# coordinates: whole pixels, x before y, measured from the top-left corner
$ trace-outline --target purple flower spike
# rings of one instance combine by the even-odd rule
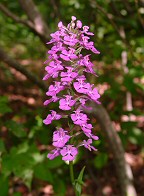
[[[64,86],[61,85],[61,82],[55,82],[55,85],[50,85],[49,88],[48,92],[46,92],[46,95],[49,96],[56,96],[56,94],[60,92],[60,91],[64,89]]]
[[[59,51],[61,51],[65,49],[66,48],[62,46],[62,42],[59,42],[51,48],[52,49],[48,51],[48,54],[53,55],[54,55]]]
[[[100,96],[97,90],[94,86],[94,84],[88,83],[85,74],[88,73],[97,76],[94,70],[94,64],[90,60],[91,54],[82,55],[87,51],[97,54],[101,53],[94,47],[94,42],[90,40],[90,37],[95,34],[91,33],[88,26],[83,26],[81,21],[74,16],[72,16],[69,24],[65,26],[61,20],[58,24],[58,30],[55,32],[50,34],[51,40],[46,44],[52,44],[51,48],[48,52],[48,58],[45,62],[46,66],[45,69],[46,73],[43,80],[46,80],[50,78],[54,78],[53,83],[49,85],[48,92],[47,90],[46,95],[50,97],[44,102],[45,107],[52,102],[56,102],[59,101],[59,109],[62,110],[63,116],[65,118],[71,118],[72,122],[75,126],[79,125],[81,128],[81,130],[77,132],[70,124],[68,132],[62,128],[57,129],[53,134],[53,146],[56,148],[50,152],[47,157],[50,159],[53,159],[61,154],[64,161],[70,161],[74,160],[78,152],[77,148],[72,144],[71,145],[67,144],[72,136],[76,138],[81,132],[88,137],[88,141],[84,140],[80,145],[77,140],[76,142],[77,146],[83,146],[91,151],[92,150],[97,150],[91,145],[93,140],[98,140],[98,136],[92,135],[92,124],[88,123],[88,119],[87,115],[82,110],[89,110],[92,108],[87,106],[87,101],[94,101],[98,104],[101,103],[97,100],[101,97]],[[51,112],[42,122],[47,125],[51,124],[54,120],[58,120],[63,117],[55,111],[51,110]],[[70,136],[69,133],[72,129],[74,133]]]
[[[77,20],[76,26],[78,27],[76,28],[81,28],[82,26],[82,22],[79,20]]]
[[[82,43],[82,45],[87,46],[88,42],[88,40],[91,39],[87,36],[84,36],[83,34],[82,39],[81,45]]]
[[[84,33],[88,35],[95,35],[91,32],[88,32],[89,28],[88,26],[83,26],[83,33]]]
[[[75,158],[78,152],[77,148],[72,145],[67,145],[64,147],[63,148],[60,152],[60,153],[62,156],[63,157],[62,160],[67,161],[73,161]]]
[[[85,57],[84,55],[84,59],[83,57],[79,62],[79,63],[81,66],[85,66],[86,68],[84,71],[95,75],[96,77],[96,74],[92,67],[94,66],[94,64],[90,62],[89,56],[91,55],[86,55]]]
[[[79,101],[81,103],[81,107],[85,108],[87,110],[92,110],[92,107],[86,106],[85,104],[88,99],[80,98]]]
[[[51,102],[55,102],[59,100],[59,98],[55,96],[54,96],[50,99],[45,101],[44,104],[45,106],[51,103]]]
[[[74,47],[77,42],[78,44],[78,39],[75,37],[77,37],[76,34],[71,33],[71,34],[69,37],[67,34],[64,38],[64,44],[65,44],[72,47],[73,45]]]
[[[95,140],[98,140],[99,138],[99,137],[92,134],[91,131],[92,133],[91,129],[93,128],[91,124],[90,124],[84,123],[86,124],[82,124],[81,127],[81,128],[86,136],[89,138],[91,138]]]
[[[61,148],[62,147],[69,141],[70,137],[71,136],[67,135],[67,131],[66,131],[61,128],[60,129],[54,132],[53,135],[53,146]]]
[[[75,89],[78,93],[82,93],[86,94],[87,93],[89,88],[90,88],[90,84],[89,83],[85,83],[83,80],[79,80],[79,82],[74,82],[73,84]]]
[[[77,19],[75,18],[77,17],[73,16],[71,17],[72,21],[75,21]]]
[[[51,160],[60,155],[60,150],[61,149],[57,148],[53,150],[49,153],[48,153],[47,157]]]
[[[55,42],[59,42],[61,40],[59,31],[54,32],[56,33],[52,33],[49,35],[53,38],[48,42],[45,44],[50,44]]]
[[[64,69],[62,65],[61,66],[61,61],[55,60],[57,61],[51,61],[49,64],[49,66],[46,66],[45,69],[47,72],[48,73],[44,76],[43,80],[46,80],[51,77],[55,78],[58,77],[59,70],[60,71]]]
[[[58,27],[61,28],[63,27],[63,24],[61,20],[58,24]]]
[[[50,123],[54,120],[59,120],[62,116],[56,113],[55,111],[51,110],[51,114],[50,114],[46,117],[47,118],[43,120],[43,122],[45,125],[52,124]]]
[[[85,124],[86,123],[88,119],[86,114],[81,113],[79,109],[78,108],[75,112],[74,110],[75,114],[71,114],[71,118],[74,124],[78,125]]]
[[[85,135],[89,138],[91,138],[95,140],[99,140],[99,137],[95,135],[94,135],[91,133],[84,132]]]
[[[82,145],[84,145],[84,147],[91,151],[92,150],[96,151],[97,149],[95,147],[91,146],[92,142],[92,139],[90,139],[86,140],[88,141],[84,140]]]
[[[91,99],[95,101],[97,103],[99,103],[98,98],[99,100],[100,96],[96,88],[92,89],[93,84],[92,86],[91,84],[91,87],[89,89],[87,93]]]
[[[62,50],[62,54],[60,54],[60,56],[63,60],[67,61],[71,61],[70,60],[78,58],[76,54],[74,54],[75,50],[76,49],[71,48],[70,47],[68,51],[66,50]]]
[[[70,82],[75,78],[77,77],[78,73],[72,71],[74,70],[74,69],[70,67],[65,67],[67,68],[67,72],[61,72],[61,78],[62,76],[61,81],[64,82]]]
[[[77,101],[73,100],[72,101],[72,96],[68,95],[65,95],[66,98],[64,99],[60,99],[59,104],[60,102],[59,108],[63,110],[71,110],[71,108],[75,103]]]
[[[91,133],[91,129],[93,128],[91,124],[83,123],[85,124],[81,124],[81,128],[84,132],[89,133]]]

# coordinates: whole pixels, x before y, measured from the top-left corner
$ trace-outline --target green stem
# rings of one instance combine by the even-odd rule
[[[70,176],[72,185],[74,186],[74,176],[73,165],[73,161],[71,161],[69,162],[70,170]]]

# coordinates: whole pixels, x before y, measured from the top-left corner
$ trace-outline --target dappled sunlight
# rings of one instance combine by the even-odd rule
[[[144,165],[144,161],[142,157],[141,155],[140,157],[140,154],[135,155],[130,153],[125,153],[125,158],[127,163],[131,165],[129,166],[132,166],[134,170],[138,169]]]
[[[107,83],[102,83],[104,84],[98,84],[97,87],[100,94],[101,95],[103,95],[105,91],[109,89],[110,87],[111,86]]]
[[[106,185],[103,189],[102,191],[103,195],[108,196],[112,194],[113,192],[111,185]]]
[[[138,116],[137,114],[137,116],[133,114],[128,114],[130,115],[122,115],[121,117],[121,121],[124,122],[137,122],[139,127],[143,127],[144,123],[144,116]]]
[[[48,196],[53,195],[54,192],[53,189],[52,185],[48,185],[42,188],[42,193],[45,195],[43,196]]]

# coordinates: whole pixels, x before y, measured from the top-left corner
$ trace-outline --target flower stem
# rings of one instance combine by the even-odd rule
[[[73,165],[73,161],[71,161],[69,162],[70,170],[70,176],[72,185],[74,186],[74,176]]]

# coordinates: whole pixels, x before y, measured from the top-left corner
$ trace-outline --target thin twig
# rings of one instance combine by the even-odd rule
[[[134,62],[134,60],[137,61],[139,63],[141,63],[138,59],[137,60],[135,56],[134,56],[132,48],[128,40],[127,39],[124,27],[122,26],[121,25],[119,29],[118,27],[114,21],[114,17],[111,13],[107,13],[97,2],[96,5],[99,10],[100,11],[105,15],[110,22],[111,24],[114,28],[122,40],[125,45],[128,49],[130,53],[131,57],[131,60],[132,58]]]
[[[22,19],[18,16],[13,13],[1,3],[0,4],[0,10],[7,16],[14,20],[15,22],[23,24],[29,27],[30,28],[34,29],[34,26],[32,22],[28,20],[24,20]]]
[[[44,21],[38,14],[36,18],[34,14],[32,14],[33,16],[33,20],[26,20],[22,19],[18,16],[13,13],[1,3],[0,4],[0,9],[5,15],[9,17],[13,20],[18,23],[20,23],[28,27],[40,38],[47,48],[50,46],[45,44],[47,43],[46,42],[50,39],[48,28],[45,22],[42,23],[42,21]],[[35,10],[32,6],[31,9],[31,10]],[[26,1],[23,1],[23,5],[25,2]],[[28,8],[29,5],[26,4]],[[30,15],[30,11],[28,12],[29,14]],[[34,11],[32,12],[31,13],[35,13]]]
[[[119,36],[123,39],[124,39],[123,35],[120,33],[119,29],[115,23],[113,19],[113,15],[109,13],[107,13],[97,2],[96,5],[97,9],[103,13],[108,19],[114,28],[117,32]]]
[[[11,67],[12,67],[24,75],[31,81],[35,84],[39,86],[39,87],[45,91],[47,90],[47,89],[46,85],[33,74],[29,71],[26,69],[19,63],[14,59],[8,55],[7,54],[2,48],[2,46],[0,46],[0,60],[4,62],[10,66]]]
[[[34,27],[38,34],[42,36],[48,40],[50,32],[49,31],[48,25],[46,23],[38,9],[33,0],[19,0],[21,6],[25,12],[29,19],[34,25]]]
[[[139,11],[138,0],[135,0],[135,6],[137,11],[138,17],[143,29],[144,29],[144,20],[141,16],[140,12]]]

